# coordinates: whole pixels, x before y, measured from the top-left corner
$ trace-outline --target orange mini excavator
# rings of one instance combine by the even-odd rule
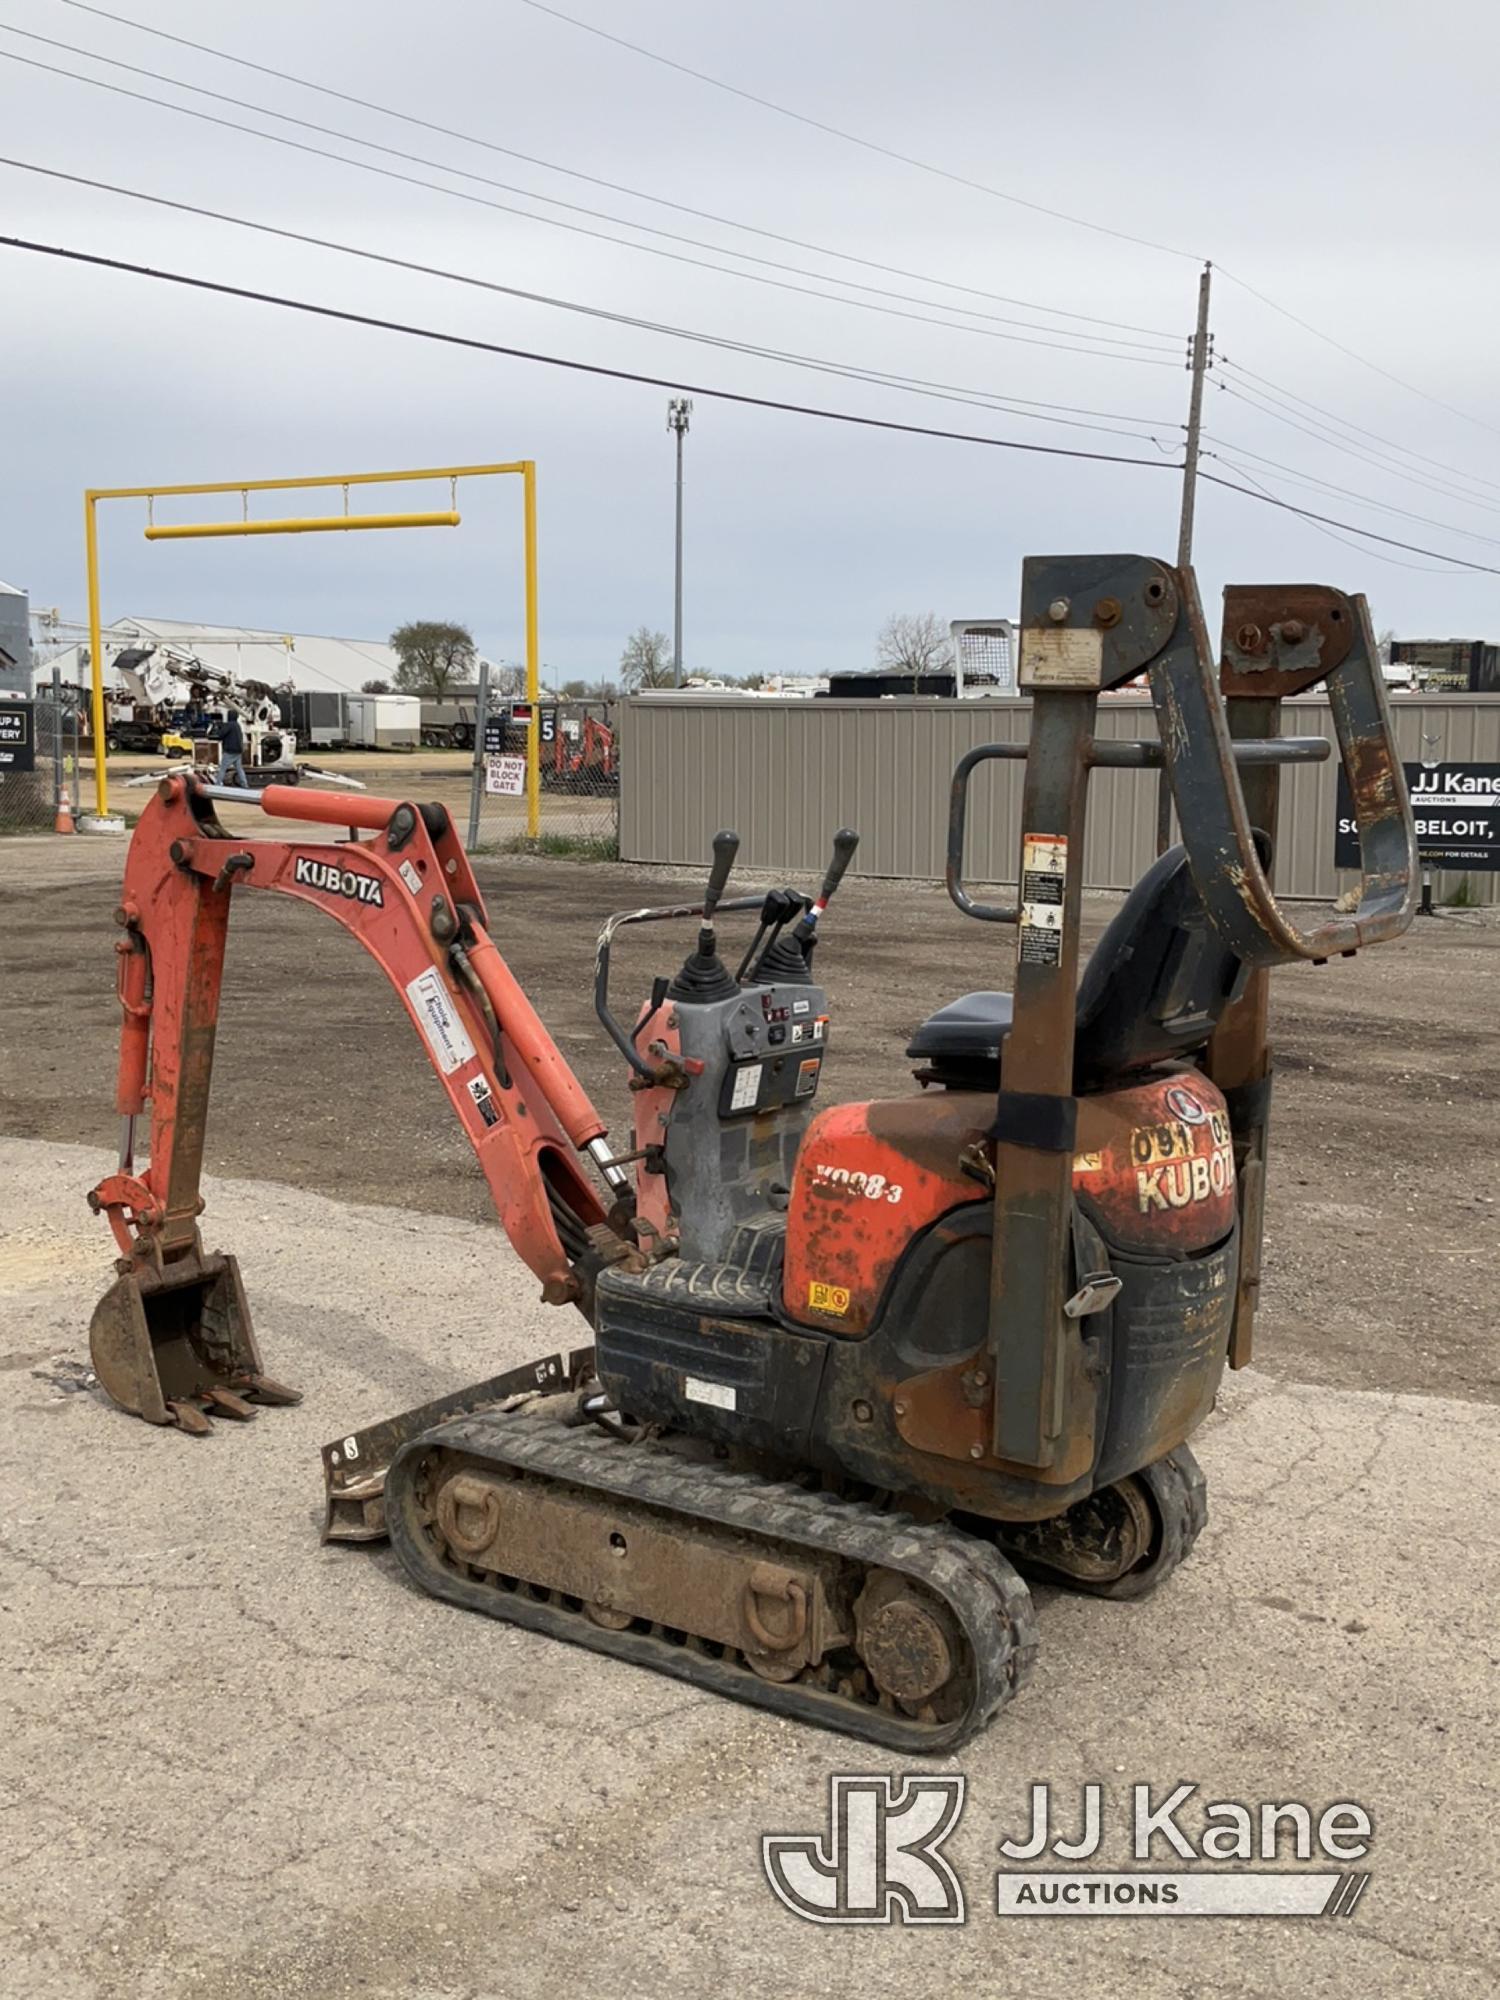
[[[483,900],[445,808],[266,787],[260,803],[274,817],[351,827],[344,840],[238,839],[216,820],[217,790],[186,773],[165,778],[132,837],[120,915],[122,1159],[90,1197],[114,1227],[120,1263],[91,1330],[98,1379],[125,1409],[192,1431],[294,1396],[263,1374],[234,1258],[202,1250],[199,1188],[226,927],[237,892],[276,889],[321,909],[361,941],[397,990],[480,1161],[506,1232],[551,1302],[578,1310],[592,1341],[336,1439],[323,1452],[331,1538],[390,1538],[411,1575],[435,1596],[901,1752],[950,1749],[984,1724],[1029,1674],[1037,1644],[1028,1574],[1114,1599],[1144,1596],[1184,1558],[1205,1522],[1205,1484],[1187,1440],[1212,1405],[1223,1368],[1248,1360],[1259,1280],[1272,1067],[1267,1044],[1268,968],[1335,958],[1401,933],[1411,918],[1415,834],[1364,600],[1322,587],[1230,588],[1216,663],[1190,571],[1132,555],[1027,560],[1019,662],[1031,737],[971,750],[953,778],[948,888],[966,916],[1013,929],[1013,985],[938,1005],[909,1047],[921,1088],[889,1101],[818,1106],[831,1035],[815,946],[856,837],[842,832],[817,899],[786,889],[723,900],[736,839],[720,834],[703,903],[613,916],[598,941],[596,1011],[628,1068],[634,1129],[618,1146],[493,943]],[[1280,766],[1329,756],[1327,740],[1280,734],[1283,698],[1325,682],[1361,839],[1359,908],[1299,931],[1271,889]],[[1181,834],[1125,899],[1078,978],[1087,788],[1094,770],[1166,765]],[[976,902],[962,881],[968,786],[979,763],[1025,758],[1014,903]],[[621,925],[696,917],[697,945],[628,1022],[613,1013],[609,958]],[[1147,675],[1158,739],[1122,742],[1095,733],[1100,694]],[[717,920],[753,910],[760,926],[734,972],[719,955]],[[134,1164],[135,1124],[150,1105],[149,1165]]]

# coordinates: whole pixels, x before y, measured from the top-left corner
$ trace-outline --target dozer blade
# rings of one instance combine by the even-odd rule
[[[98,1380],[117,1405],[157,1425],[175,1425],[197,1436],[209,1431],[208,1412],[241,1419],[254,1415],[251,1403],[294,1404],[301,1395],[263,1375],[236,1258],[228,1255],[195,1253],[159,1268],[142,1263],[119,1276],[96,1308],[90,1327],[91,1359]]]
[[[450,1418],[506,1404],[514,1398],[550,1394],[576,1389],[593,1378],[594,1348],[589,1345],[565,1355],[550,1356],[478,1382],[333,1441],[322,1448],[326,1509],[323,1541],[368,1542],[384,1539],[388,1533],[384,1501],[385,1478],[390,1464],[402,1446]]]

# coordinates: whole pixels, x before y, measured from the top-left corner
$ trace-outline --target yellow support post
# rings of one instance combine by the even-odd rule
[[[96,492],[88,491],[85,495],[86,559],[91,689],[91,705],[94,758],[96,815],[103,818],[108,812],[106,727],[102,651],[102,628],[98,568]]]
[[[526,460],[522,465],[524,524],[526,625],[526,683],[530,714],[527,744],[527,833],[531,840],[538,838],[540,826],[539,696],[540,683],[535,462]]]
[[[96,509],[98,501],[221,494],[319,489],[468,478],[508,474],[522,475],[524,492],[527,690],[532,712],[527,758],[528,834],[535,839],[540,825],[539,703],[540,685],[534,460],[278,479],[216,481],[88,490],[84,495],[96,809],[101,818],[108,812],[106,733]],[[149,541],[359,529],[460,525],[456,505],[449,511],[303,517],[265,521],[245,519],[238,523],[170,524],[159,527],[149,520],[145,533]]]

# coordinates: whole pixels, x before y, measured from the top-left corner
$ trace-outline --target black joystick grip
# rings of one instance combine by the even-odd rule
[[[824,878],[818,900],[820,904],[827,905],[840,884],[859,842],[859,835],[854,829],[842,828],[835,835],[833,856]]]
[[[739,848],[739,836],[731,830],[721,830],[713,838],[713,861],[703,903],[697,945],[667,989],[667,997],[679,1003],[702,1004],[735,998],[739,986],[717,956],[714,917]]]
[[[713,837],[713,862],[703,904],[702,914],[705,924],[711,924],[718,904],[721,899],[739,847],[739,835],[731,830],[721,830]]]

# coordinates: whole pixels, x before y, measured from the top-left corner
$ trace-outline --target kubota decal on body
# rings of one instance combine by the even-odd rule
[[[383,907],[382,884],[378,878],[360,871],[342,869],[334,864],[299,855],[294,864],[294,880],[296,884],[339,895],[369,906]]]
[[[1211,1154],[1197,1154],[1150,1168],[1137,1167],[1137,1196],[1140,1212],[1181,1208],[1224,1195],[1235,1183],[1235,1173],[1232,1145],[1215,1145]]]

